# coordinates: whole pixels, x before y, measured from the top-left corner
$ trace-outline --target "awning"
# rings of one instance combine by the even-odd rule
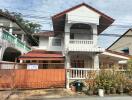
[[[17,59],[22,60],[64,60],[64,56],[60,53],[62,52],[47,51],[43,50],[33,50],[29,52],[26,54],[22,55]]]
[[[64,58],[33,58],[27,57],[29,58],[19,58],[19,60],[45,60],[49,61],[52,60],[53,61],[64,60]]]

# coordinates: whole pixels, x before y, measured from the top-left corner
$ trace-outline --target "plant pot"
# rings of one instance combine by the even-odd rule
[[[94,91],[93,93],[93,90],[88,90],[87,93],[89,95],[93,95]]]
[[[123,94],[124,90],[122,85],[118,87],[118,92],[119,94]]]
[[[116,88],[112,87],[111,89],[111,93],[114,94],[116,94]]]
[[[98,94],[100,97],[104,97],[104,89],[98,89]]]
[[[106,94],[110,94],[110,89],[106,89]]]
[[[98,95],[98,89],[94,89],[93,93],[94,92],[93,94]]]
[[[120,93],[118,94],[123,94],[123,88],[119,88],[118,92]]]
[[[71,86],[71,90],[74,92],[76,92],[76,86],[72,85]]]

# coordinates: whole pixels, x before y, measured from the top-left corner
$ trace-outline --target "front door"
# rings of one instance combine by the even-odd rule
[[[72,68],[84,68],[84,60],[72,60],[71,64]]]

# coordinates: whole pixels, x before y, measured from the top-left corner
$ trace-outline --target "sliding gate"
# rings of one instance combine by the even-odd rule
[[[19,69],[0,69],[0,87],[1,89],[12,88],[19,88],[26,89],[30,88],[28,89],[39,88],[50,88],[65,87],[65,80],[66,82],[65,73],[66,72],[65,69],[41,69],[35,70]]]

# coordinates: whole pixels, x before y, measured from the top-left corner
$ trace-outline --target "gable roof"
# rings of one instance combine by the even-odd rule
[[[116,41],[117,42],[130,31],[132,31],[132,29],[128,29],[125,33],[118,38],[115,42],[110,45],[107,49],[108,51],[115,43],[116,45]]]
[[[114,19],[97,10],[89,5],[88,5],[84,3],[80,4],[71,8],[57,14],[53,16],[52,15],[53,27],[55,32],[59,30],[56,30],[56,26],[58,22],[59,24],[64,25],[65,24],[61,24],[65,22],[65,17],[66,13],[67,13],[76,9],[80,7],[84,6],[92,10],[101,15],[100,21],[101,22],[99,23],[103,25],[100,25],[98,27],[98,34],[105,30],[106,28],[114,22]],[[59,21],[59,20],[61,20],[60,24]],[[104,21],[105,24],[102,24]],[[60,27],[59,25],[57,26]],[[60,30],[63,31],[65,30]]]
[[[64,11],[57,14],[51,17],[56,18],[62,16],[67,13],[76,9],[82,6],[84,6],[90,9],[103,16],[107,18],[108,18],[108,19],[113,21],[114,19],[110,17],[96,9],[85,3],[81,3],[81,4],[75,6]]]

